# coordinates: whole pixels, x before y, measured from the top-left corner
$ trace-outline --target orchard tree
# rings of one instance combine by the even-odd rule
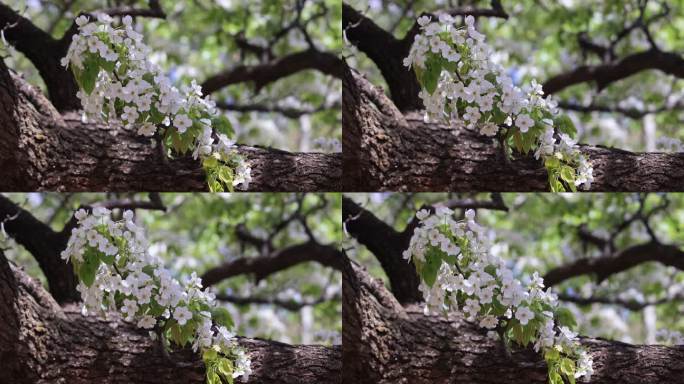
[[[596,191],[676,191],[684,185],[681,126],[683,60],[680,54],[683,39],[675,26],[682,21],[682,5],[673,1],[629,0],[598,4],[590,1],[556,2],[544,1],[502,2],[472,1],[438,4],[428,1],[359,1],[343,1],[343,31],[347,50],[343,81],[343,110],[345,190],[353,191],[383,190],[438,191],[557,191],[581,189]]]
[[[1,103],[0,164],[3,168],[2,190],[149,191],[227,190],[232,189],[294,191],[339,190],[341,175],[339,112],[342,62],[337,56],[342,44],[338,25],[342,13],[335,1],[263,1],[242,3],[205,1],[86,1],[27,2],[15,1],[0,3],[3,59],[0,63]]]
[[[341,280],[342,254],[336,241],[341,235],[339,195],[293,195],[283,194],[202,196],[182,194],[126,194],[94,195],[15,194],[0,197],[0,212],[3,242],[0,264],[2,302],[0,306],[0,351],[3,361],[0,383],[89,383],[97,379],[105,382],[194,383],[245,382],[255,383],[322,382],[341,382]]]
[[[570,382],[607,383],[679,383],[683,372],[682,301],[684,290],[682,235],[682,196],[621,194],[588,197],[583,195],[435,194],[355,194],[343,197],[344,227],[349,236],[343,272],[343,361],[345,382],[374,383],[443,383],[466,382],[489,383],[559,383]]]

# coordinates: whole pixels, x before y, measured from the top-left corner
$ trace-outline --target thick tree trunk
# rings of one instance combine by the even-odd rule
[[[204,368],[200,358],[189,350],[171,353],[170,360],[164,357],[158,345],[143,331],[114,317],[106,321],[93,316],[83,316],[74,304],[61,309],[40,284],[9,263],[0,252],[0,363],[0,384],[40,384],[67,383],[71,384],[110,383],[205,383]],[[341,383],[340,347],[306,346],[295,346],[255,339],[241,339],[240,344],[247,350],[252,361],[253,374],[248,383]]]
[[[32,191],[41,190],[72,191],[202,191],[208,188],[199,162],[189,157],[166,160],[159,150],[152,147],[149,140],[136,134],[134,130],[116,126],[82,122],[80,116],[75,111],[61,115],[39,91],[15,75],[11,75],[0,60],[0,166],[3,176],[0,182],[0,190]],[[339,190],[341,186],[341,154],[293,153],[273,149],[242,146],[238,149],[251,165],[253,179],[249,191],[318,191]]]
[[[482,329],[455,314],[444,316],[426,316],[418,305],[401,306],[381,282],[370,277],[364,269],[353,262],[347,262],[343,274],[343,379],[345,383],[410,383],[414,384],[471,383],[543,384],[548,381],[545,363],[532,349],[514,350],[511,357],[507,356],[500,342],[487,338]],[[594,360],[594,372],[590,384],[636,383],[645,384],[682,383],[684,379],[684,347],[640,346],[583,337],[582,341]]]
[[[495,140],[468,129],[454,129],[443,125],[424,123],[422,115],[415,113],[402,114],[385,94],[352,69],[346,69],[343,79],[343,125],[344,189],[350,191],[388,190],[401,191],[545,191],[549,189],[546,172],[541,162],[530,157],[513,160],[508,164]],[[581,150],[593,164],[595,179],[591,191],[671,191],[684,189],[684,154],[638,153],[600,147],[582,146]]]

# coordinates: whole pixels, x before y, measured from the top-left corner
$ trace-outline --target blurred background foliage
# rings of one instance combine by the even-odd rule
[[[280,193],[238,194],[191,194],[165,193],[160,195],[167,212],[139,209],[135,210],[137,220],[145,226],[151,246],[150,252],[162,258],[167,266],[181,278],[196,272],[199,276],[209,269],[237,259],[258,257],[261,253],[253,247],[247,246],[238,239],[238,226],[258,237],[267,237],[274,232],[273,245],[276,250],[309,241],[304,226],[298,221],[291,221],[278,232],[275,228],[301,206],[301,212],[306,212],[305,222],[319,243],[337,247],[342,236],[341,215],[341,200],[339,194],[309,194],[301,195]],[[289,304],[292,308],[271,304],[236,304],[223,302],[233,315],[240,335],[273,339],[288,343],[341,344],[341,273],[314,262],[305,262],[275,273],[256,283],[252,275],[241,275],[226,279],[214,286],[217,293],[241,298],[275,300]],[[146,194],[102,194],[13,193],[5,195],[58,232],[79,207],[113,200],[148,201]],[[30,254],[6,235],[2,229],[0,244],[8,258],[24,268],[31,275],[45,281],[39,266]],[[114,210],[113,215],[121,215],[120,210]]]
[[[492,58],[504,66],[517,84],[528,84],[535,77],[540,84],[556,75],[572,70],[583,65],[600,65],[603,57],[581,48],[580,40],[590,41],[599,45],[609,45],[619,34],[638,20],[642,5],[644,9],[643,20],[648,23],[650,32],[659,49],[666,52],[681,53],[684,49],[684,0],[617,0],[605,1],[583,0],[530,0],[510,1],[502,0],[501,4],[509,18],[481,17],[477,19],[477,28],[486,35],[487,41],[497,53]],[[578,112],[571,109],[561,109],[570,115],[579,130],[579,141],[583,143],[610,146],[636,151],[654,151],[660,149],[657,142],[662,137],[684,140],[684,130],[680,129],[684,116],[684,81],[656,70],[646,70],[613,83],[599,93],[594,83],[583,83],[569,87],[554,95],[562,103],[574,105],[606,107],[609,111]],[[343,0],[364,14],[384,29],[390,31],[398,38],[402,38],[423,12],[436,13],[451,9],[471,7],[485,9],[491,8],[491,1],[485,0]],[[646,34],[639,28],[634,28],[614,45],[616,61],[630,54],[649,50],[650,46]],[[375,84],[387,88],[379,71],[369,59],[347,42],[345,46],[345,56],[352,67],[361,71]]]
[[[268,62],[270,58],[260,56],[240,49],[239,41],[262,47],[274,42],[271,48],[273,59],[309,49],[308,41],[300,29],[288,27],[299,17],[317,50],[338,55],[342,49],[341,26],[341,8],[338,0],[160,0],[161,9],[166,13],[166,19],[135,17],[135,25],[145,35],[145,43],[155,51],[150,59],[161,67],[175,83],[189,83],[193,78],[200,84],[212,75],[243,65],[247,66]],[[314,140],[321,138],[341,140],[341,81],[314,70],[305,70],[280,79],[257,91],[251,82],[230,85],[211,95],[218,103],[241,107],[258,106],[294,111],[292,115],[276,112],[242,112],[230,109],[225,111],[238,133],[237,141],[244,144],[268,146],[293,151],[331,151],[331,148],[318,148]],[[2,0],[16,11],[56,38],[61,37],[79,13],[115,8],[148,9],[148,2],[143,0]],[[23,74],[30,83],[45,88],[37,71],[23,55],[5,44],[8,66]]]
[[[580,235],[580,228],[602,238],[607,238],[636,213],[643,202],[643,213],[652,213],[649,223],[658,240],[664,244],[672,244],[684,251],[684,194],[552,194],[548,193],[528,194],[507,193],[500,195],[509,211],[477,209],[477,221],[488,227],[495,244],[492,251],[504,258],[524,283],[537,270],[542,276],[551,269],[585,258],[597,258],[602,256],[601,249],[585,242]],[[592,274],[575,277],[553,287],[557,294],[586,298],[606,298],[612,301],[624,301],[628,305],[596,303],[581,305],[565,301],[560,302],[572,310],[578,321],[580,334],[619,340],[632,343],[654,343],[662,341],[656,334],[661,330],[684,331],[684,271],[655,262],[648,262],[611,276],[599,283]],[[355,201],[400,232],[422,205],[444,204],[453,199],[490,200],[488,193],[466,195],[438,193],[405,194],[375,193],[371,194],[347,194]],[[648,243],[651,239],[645,226],[639,221],[633,221],[614,238],[616,253],[634,245]],[[374,276],[382,278],[389,284],[380,265],[370,252],[347,236],[343,245],[348,254],[367,267]],[[465,213],[457,208],[456,215],[462,217]],[[654,301],[659,304],[638,308]]]

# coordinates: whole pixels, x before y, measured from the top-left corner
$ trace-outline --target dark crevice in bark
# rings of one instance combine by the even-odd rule
[[[402,114],[379,88],[374,87],[362,76],[352,69],[346,68],[343,80],[343,127],[344,191],[460,191],[464,192],[487,191],[548,191],[547,174],[540,161],[527,157],[506,161],[495,140],[470,129],[454,129],[444,125],[424,122],[422,116],[416,113]],[[636,153],[615,149],[582,145],[581,150],[593,165],[595,178],[590,191],[675,191],[684,189],[684,153]]]
[[[170,361],[165,358],[158,346],[144,331],[112,315],[107,321],[94,316],[83,316],[75,304],[61,309],[36,281],[8,262],[0,251],[0,357],[3,367],[0,371],[0,384],[51,384],[55,383],[88,384],[95,382],[111,384],[148,383],[205,383],[204,366],[199,356],[188,349],[171,353]],[[341,348],[310,345],[298,346],[263,340],[242,338],[239,342],[247,351],[252,361],[253,374],[247,383],[341,383]]]
[[[365,270],[353,262],[347,261],[343,273],[343,381],[351,383],[413,383],[417,384],[454,383],[477,383],[542,384],[548,382],[545,362],[531,349],[514,349],[509,358],[500,342],[487,338],[483,329],[455,314],[426,316],[418,305],[413,304],[402,308],[378,280],[371,278]],[[590,384],[606,384],[610,383],[641,384],[680,383],[684,373],[684,346],[675,347],[632,345],[598,339],[582,338],[581,342],[588,350],[594,361],[594,372]]]
[[[149,139],[138,135],[134,130],[112,124],[84,123],[78,113],[71,112],[60,115],[40,92],[16,76],[9,74],[4,64],[0,64],[0,97],[3,107],[0,111],[0,164],[4,176],[0,183],[0,190],[29,191],[43,190],[64,191],[206,191],[207,185],[200,162],[189,157],[165,159],[159,150],[153,147]],[[305,153],[294,153],[268,148],[240,146],[238,150],[248,161],[253,170],[250,191],[328,191],[341,190],[341,154]]]

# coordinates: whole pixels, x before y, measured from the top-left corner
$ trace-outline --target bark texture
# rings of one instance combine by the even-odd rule
[[[402,307],[380,281],[371,278],[365,270],[353,262],[347,262],[343,271],[343,379],[345,383],[410,383],[415,384],[474,383],[542,384],[548,382],[545,362],[531,349],[515,349],[508,358],[500,342],[488,339],[482,329],[457,315],[441,316],[425,316],[421,308],[414,304]],[[588,349],[594,361],[594,372],[590,384],[624,383],[629,384],[683,383],[684,374],[684,346],[674,347],[633,345],[597,339],[583,338],[581,342]]]
[[[167,160],[158,149],[152,147],[149,140],[136,134],[134,130],[118,126],[82,122],[79,114],[74,112],[60,114],[40,92],[17,76],[10,73],[0,60],[0,166],[4,175],[0,182],[0,190],[33,191],[42,190],[65,191],[202,191],[208,188],[199,162],[188,157]],[[251,164],[253,181],[249,186],[249,191],[316,191],[339,190],[341,186],[341,154],[293,153],[267,148],[240,146],[239,151]]]
[[[42,384],[67,383],[71,384],[110,383],[205,383],[204,368],[200,358],[189,350],[171,353],[170,360],[164,357],[157,344],[143,331],[114,317],[104,320],[92,316],[84,317],[74,304],[61,308],[39,284],[5,259],[0,252],[0,360],[3,364],[0,373],[0,384]],[[340,347],[296,346],[255,339],[241,339],[239,343],[246,348],[252,360],[253,373],[248,383],[341,383]]]
[[[391,190],[399,191],[545,191],[549,189],[546,171],[541,162],[529,157],[506,161],[495,140],[468,129],[454,129],[443,125],[423,122],[422,114],[414,113],[402,114],[381,89],[373,86],[361,75],[347,68],[343,78],[343,158],[344,190],[351,191]],[[582,146],[581,150],[593,165],[595,179],[590,191],[674,191],[684,189],[684,153],[671,154],[661,153],[637,153],[602,147]]]

